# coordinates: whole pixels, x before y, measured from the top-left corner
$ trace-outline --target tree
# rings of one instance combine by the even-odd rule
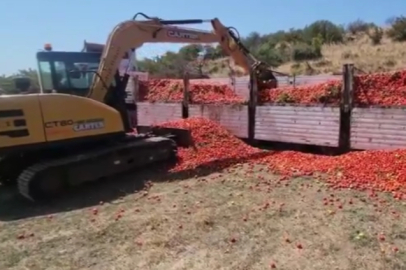
[[[367,33],[373,45],[377,45],[380,44],[383,37],[383,32],[382,28],[378,27],[374,27],[372,31]]]
[[[401,16],[394,18],[391,24],[391,28],[388,30],[387,35],[394,41],[400,42],[405,41],[406,41],[406,17],[402,16]]]
[[[14,84],[11,76],[2,75],[1,77],[0,75],[0,88],[6,93],[11,93],[15,91]]]
[[[20,92],[27,92],[29,89],[31,85],[31,81],[30,78],[24,77],[15,77],[17,78],[13,78],[14,84],[15,84],[15,88]]]
[[[348,24],[347,29],[351,34],[356,34],[360,32],[367,32],[371,27],[376,26],[372,23],[366,23],[366,22],[359,19],[355,21]]]
[[[216,48],[212,46],[208,45],[205,45],[203,51],[204,49],[204,60],[213,60],[217,58],[219,58],[219,57],[216,52]]]
[[[317,59],[321,57],[321,50],[318,48],[314,46],[303,43],[294,46],[292,52],[291,59],[294,61],[301,61],[312,60]],[[315,43],[317,42],[316,40]]]
[[[199,44],[190,44],[192,45],[187,45],[182,47],[179,51],[179,53],[178,53],[181,58],[187,61],[192,61],[196,60],[199,55],[199,53],[203,51],[203,46]]]
[[[276,50],[272,43],[263,43],[256,52],[258,59],[268,64],[273,67],[277,67],[282,64],[284,60],[283,56],[279,53],[279,50]]]
[[[308,43],[311,43],[312,39],[316,37],[318,37],[322,39],[322,43],[342,43],[344,40],[344,29],[327,20],[318,20],[303,29],[303,33]]]
[[[244,40],[245,47],[246,46],[250,48],[255,50],[259,48],[262,44],[262,40],[261,35],[257,32],[251,32]]]
[[[4,90],[6,93],[11,94],[15,94],[21,92],[21,89],[17,89],[22,86],[21,81],[21,79],[18,81],[18,85],[16,85],[16,78],[26,78],[29,79],[30,83],[29,89],[39,90],[39,85],[38,78],[36,70],[32,69],[23,69],[10,76],[2,75],[0,77],[0,88]]]
[[[284,33],[284,35],[282,39],[285,42],[293,44],[305,42],[305,38],[304,35],[303,30],[299,29],[295,29],[291,28],[289,31],[289,32]]]

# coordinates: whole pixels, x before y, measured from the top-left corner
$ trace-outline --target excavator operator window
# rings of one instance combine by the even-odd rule
[[[41,87],[43,92],[50,92],[53,90],[52,75],[51,69],[51,65],[49,62],[41,61],[38,66],[39,66],[39,78],[41,83]]]
[[[99,65],[101,54],[97,53],[71,52],[62,52],[52,51],[50,52],[38,52],[37,57],[39,69],[39,75],[41,82],[43,92],[53,92],[69,94],[82,96],[86,96],[88,93]]]
[[[54,61],[58,86],[57,88],[65,92],[76,95],[86,96],[91,85],[94,75],[91,69],[87,69],[88,65],[87,63],[70,62]],[[96,64],[97,69],[98,64]]]

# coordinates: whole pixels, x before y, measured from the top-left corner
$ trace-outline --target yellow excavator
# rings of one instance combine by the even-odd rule
[[[0,182],[5,183],[16,183],[20,194],[33,201],[49,198],[64,192],[66,188],[102,178],[157,162],[176,160],[178,146],[188,146],[191,142],[190,134],[187,130],[144,127],[137,127],[138,131],[135,135],[129,121],[125,101],[125,89],[129,75],[123,75],[118,72],[120,62],[126,53],[131,53],[145,43],[219,43],[225,52],[233,58],[236,64],[248,71],[254,69],[261,87],[266,87],[274,83],[276,79],[266,65],[255,60],[243,45],[231,28],[226,27],[217,19],[207,20],[164,20],[150,17],[140,13],[146,19],[124,21],[116,26],[109,36],[102,54],[78,52],[61,52],[49,50],[37,53],[38,69],[41,90],[40,94],[0,96]],[[213,32],[182,28],[175,25],[203,23],[210,22],[213,28]]]

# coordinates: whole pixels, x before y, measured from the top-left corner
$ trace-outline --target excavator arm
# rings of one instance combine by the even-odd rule
[[[216,18],[208,21],[202,20],[186,20],[170,21],[147,17],[150,20],[141,21],[131,20],[123,22],[116,26],[109,36],[105,47],[102,54],[101,60],[97,74],[94,78],[88,97],[102,102],[107,92],[107,88],[114,79],[115,74],[122,58],[128,51],[139,48],[145,43],[194,43],[198,44],[213,43],[219,43],[224,51],[233,58],[235,64],[242,67],[248,74],[253,67],[260,81],[270,81],[277,82],[271,70],[267,68],[265,64],[256,60],[230,29],[226,27]],[[203,23],[210,22],[213,28],[213,32],[177,27],[173,25],[178,24],[190,24]]]

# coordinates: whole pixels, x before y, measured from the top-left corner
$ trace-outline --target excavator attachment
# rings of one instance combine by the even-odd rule
[[[206,20],[200,19],[166,20],[154,17],[150,17],[142,13],[137,13],[132,20],[124,21],[116,26],[109,36],[103,51],[98,71],[99,76],[95,76],[88,97],[99,102],[103,102],[108,90],[105,82],[109,82],[113,80],[118,66],[121,60],[126,54],[131,55],[144,44],[149,43],[175,43],[198,44],[207,44],[218,43],[226,54],[229,55],[236,65],[242,67],[246,75],[250,74],[253,69],[259,87],[259,91],[277,86],[277,80],[268,64],[260,61],[248,50],[241,41],[238,31],[234,28],[223,25],[218,18]],[[204,23],[210,23],[213,29],[212,31],[205,31],[197,29],[179,27],[179,25],[198,24]],[[142,16],[146,20],[136,20],[138,15]]]
[[[164,137],[169,138],[175,141],[178,146],[183,147],[189,147],[193,145],[193,141],[190,130],[177,128],[168,128],[153,126],[142,126],[140,125],[136,127],[136,129],[138,134],[148,134],[159,137]]]

